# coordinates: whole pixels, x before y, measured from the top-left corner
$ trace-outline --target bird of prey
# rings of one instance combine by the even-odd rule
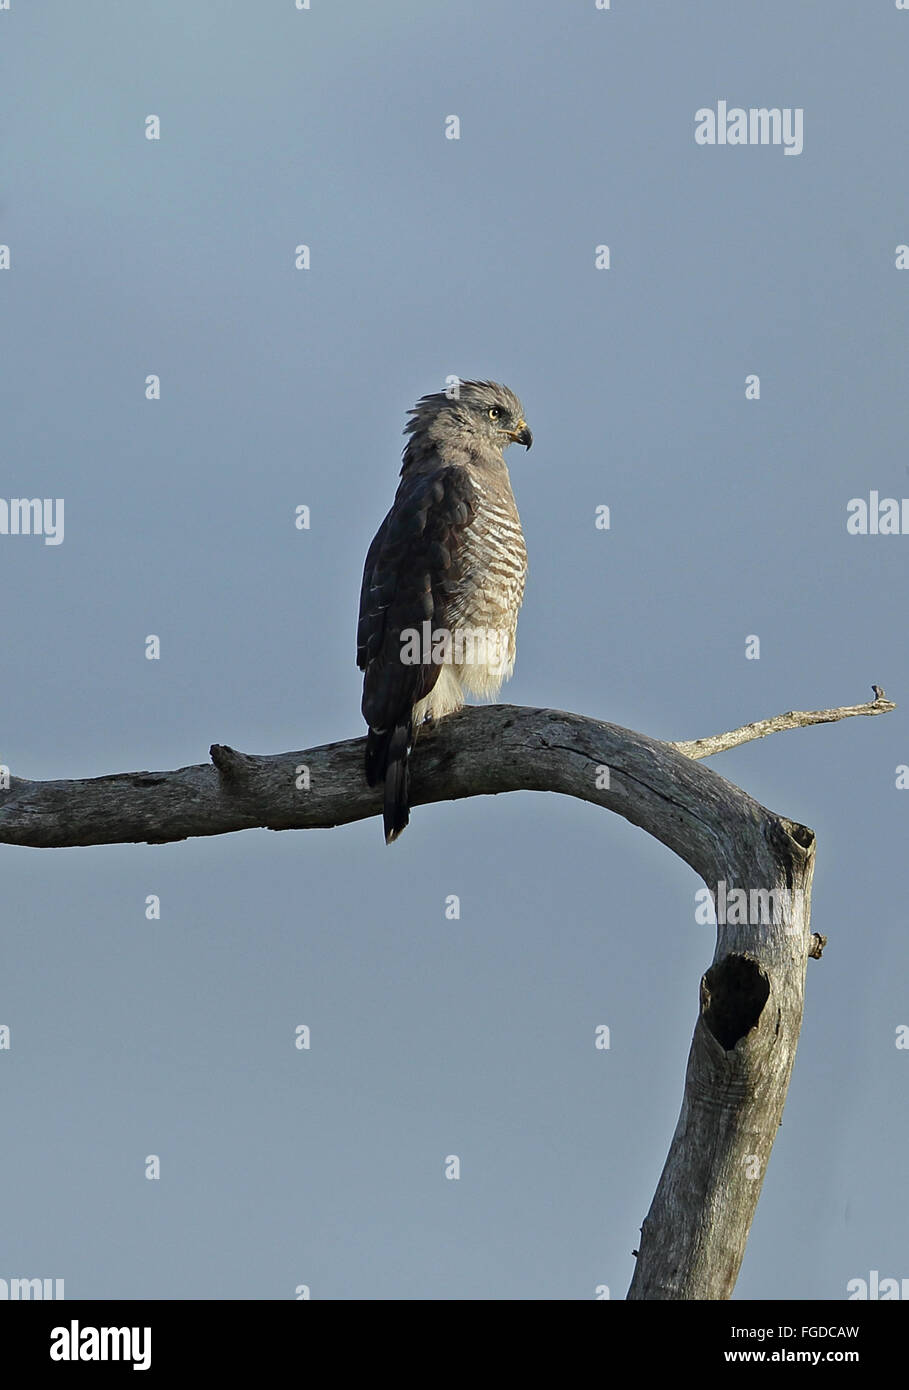
[[[438,719],[463,707],[466,693],[493,699],[514,667],[516,623],[524,589],[527,564],[525,544],[503,451],[513,441],[530,448],[533,439],[519,400],[508,388],[490,381],[461,381],[448,392],[425,395],[409,413],[400,482],[393,504],[373,540],[366,557],[360,599],[356,663],[364,673],[362,712],[368,726],[365,769],[370,786],[384,784],[383,816],[386,844],[396,839],[409,821],[409,755],[421,721]]]

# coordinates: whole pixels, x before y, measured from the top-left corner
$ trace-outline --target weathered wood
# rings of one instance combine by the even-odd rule
[[[810,897],[814,860],[814,835],[805,827],[769,813],[761,824],[744,822],[736,845],[722,840],[723,860],[712,883],[779,892],[779,922],[761,922],[761,909],[747,913],[745,923],[719,924],[714,960],[701,982],[700,1011],[690,1052],[680,1116],[654,1200],[643,1225],[637,1265],[628,1295],[630,1299],[726,1299],[734,1289],[772,1146],[780,1124],[801,1026],[807,960],[821,949],[810,931]]]
[[[755,722],[732,731],[692,741],[673,742],[671,746],[688,756],[699,759],[719,753],[773,733],[825,723],[836,722],[848,717],[875,715],[891,711],[896,708],[879,686],[874,685],[875,700],[859,705],[811,711],[792,711]]]
[[[820,955],[826,940],[810,932],[810,894],[815,850],[813,832],[762,806],[741,789],[701,765],[700,758],[774,731],[896,708],[878,689],[871,705],[781,715],[717,737],[673,744],[568,712],[501,705],[466,709],[419,733],[412,760],[411,805],[526,789],[559,792],[604,806],[660,840],[698,872],[718,903],[743,889],[748,912],[719,923],[713,963],[701,981],[701,1005],[689,1059],[682,1109],[669,1153],[642,1235],[630,1299],[724,1299],[733,1289],[786,1096],[801,1024],[807,959]],[[211,750],[212,763],[165,772],[124,773],[85,780],[36,782],[14,776],[0,795],[0,843],[44,848],[130,842],[160,843],[257,827],[279,830],[334,827],[381,813],[381,789],[367,787],[363,771],[364,738],[280,755],[248,755],[216,743]]]

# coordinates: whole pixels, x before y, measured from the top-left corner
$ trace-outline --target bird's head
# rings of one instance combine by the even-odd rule
[[[405,452],[405,463],[409,455],[418,455],[428,448],[436,448],[448,442],[491,446],[500,452],[513,442],[521,443],[529,450],[534,439],[524,417],[523,408],[518,397],[505,386],[489,381],[461,381],[446,391],[424,396],[409,413],[411,417],[405,429],[410,436]]]

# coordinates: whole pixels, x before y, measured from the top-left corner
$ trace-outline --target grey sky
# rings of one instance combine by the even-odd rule
[[[813,924],[831,943],[809,970],[806,1017],[792,1084],[736,1296],[844,1299],[850,1278],[907,1275],[907,1057],[893,1042],[908,1017],[905,863],[909,792],[895,790],[895,767],[907,762],[906,537],[846,535],[846,502],[859,495],[909,496],[905,360],[908,278],[893,263],[909,232],[903,120],[909,16],[889,4],[702,4],[408,3],[130,5],[15,1],[0,17],[0,240],[12,253],[0,283],[4,497],[64,497],[65,542],[0,535],[4,666],[0,759],[23,777],[83,776],[204,761],[213,740],[258,753],[298,748],[362,732],[354,639],[363,555],[395,489],[406,409],[451,373],[502,380],[521,396],[536,443],[507,455],[531,561],[509,702],[567,708],[667,738],[697,737],[783,710],[862,702],[877,681],[901,707],[892,715],[776,736],[715,759],[715,770],[819,834]],[[405,836],[386,851],[377,820],[337,830],[50,852],[4,848],[0,1016],[14,1043],[0,1058],[4,1114],[0,1276],[64,1277],[68,1297],[288,1298],[305,1282],[315,1298],[592,1298],[599,1283],[624,1296],[635,1246],[673,1131],[711,929],[694,924],[695,875],[645,834],[597,809],[538,793],[416,808]],[[695,112],[718,102],[804,109],[804,149],[697,146]],[[161,660],[144,660],[146,634],[161,635]],[[147,374],[161,375],[161,401],[144,399]],[[293,1048],[297,1023],[312,1028],[310,1051]],[[761,401],[745,401],[747,374],[760,374]],[[161,141],[143,138],[148,113],[161,117]],[[146,895],[161,896],[161,921],[145,920]],[[461,1156],[460,1182],[442,1176],[449,1153]],[[596,245],[610,245],[612,269],[594,269]],[[299,243],[311,246],[311,270],[293,269]],[[161,1155],[161,1180],[143,1176],[148,1153]],[[611,1051],[593,1048],[599,1023],[611,1027]],[[444,139],[446,115],[460,116],[461,140]],[[612,530],[595,529],[597,505],[611,506]],[[293,528],[297,505],[311,507],[310,531]],[[761,660],[745,660],[747,635],[761,636]],[[450,893],[461,895],[460,921],[444,919]]]

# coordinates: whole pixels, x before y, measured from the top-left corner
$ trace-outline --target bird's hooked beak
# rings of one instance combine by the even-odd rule
[[[522,418],[515,429],[507,432],[510,439],[525,446],[528,450],[532,446],[533,440],[532,432]]]

